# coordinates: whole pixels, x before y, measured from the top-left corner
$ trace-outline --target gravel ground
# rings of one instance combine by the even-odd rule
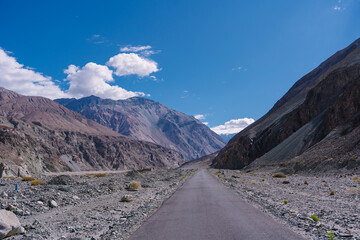
[[[184,182],[186,178],[192,174],[191,170],[179,169],[181,170],[173,170],[142,172],[114,173],[97,176],[93,174],[81,176],[45,176],[42,180],[45,184],[31,187],[31,182],[23,182],[21,178],[11,179],[1,179],[0,189],[1,199],[1,208],[15,212],[26,231],[26,234],[13,237],[8,239],[103,239],[127,239],[140,225],[144,221]],[[134,180],[141,182],[142,189],[136,191],[128,190],[129,183]],[[126,195],[131,195],[132,202],[123,202],[122,198]],[[14,190],[17,183],[19,190]]]
[[[289,225],[294,231],[299,233],[307,239],[360,239],[360,180],[357,176],[349,175],[327,176],[302,176],[298,175],[286,176],[286,178],[274,178],[274,173],[266,172],[243,172],[236,170],[218,170],[212,169],[208,171],[212,174],[228,187],[234,190],[243,198],[253,205],[268,213],[277,220]],[[315,215],[319,220],[315,221],[309,217]]]

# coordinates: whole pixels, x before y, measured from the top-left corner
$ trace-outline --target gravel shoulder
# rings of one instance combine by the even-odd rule
[[[297,232],[307,239],[331,239],[332,235],[336,239],[360,239],[360,180],[357,176],[351,175],[309,176],[291,175],[284,178],[274,178],[274,173],[268,172],[247,172],[236,170],[221,170],[211,169],[207,170],[226,186],[238,193],[241,197],[253,205],[266,212],[277,220],[291,227],[293,231]],[[309,217],[315,215],[319,220],[315,221]]]
[[[171,196],[193,172],[192,170],[174,170],[154,171],[101,174],[91,174],[76,176],[44,176],[42,180],[46,184],[35,186],[31,186],[30,182],[25,182],[18,178],[14,179],[2,179],[0,187],[1,201],[1,208],[10,210],[16,214],[26,231],[25,235],[14,236],[8,239],[126,239],[153,213],[160,207],[164,200]],[[137,191],[129,191],[128,187],[131,181],[140,181],[142,188]],[[133,200],[129,202],[121,201],[126,194]],[[19,190],[14,190],[17,183]]]

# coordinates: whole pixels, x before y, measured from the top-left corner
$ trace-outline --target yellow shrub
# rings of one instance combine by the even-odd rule
[[[141,188],[141,183],[137,181],[131,181],[129,185],[129,190],[134,191],[140,190]]]
[[[94,177],[106,177],[107,175],[103,173],[97,173],[99,174],[95,174]]]
[[[272,176],[274,178],[286,178],[286,176],[285,175],[280,173],[277,173]]]
[[[33,180],[32,182],[31,180],[31,185],[33,186],[42,185],[46,183],[40,180]]]
[[[23,177],[21,181],[34,181],[35,179],[31,177]]]

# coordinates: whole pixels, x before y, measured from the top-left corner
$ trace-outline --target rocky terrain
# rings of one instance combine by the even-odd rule
[[[225,146],[225,141],[214,132],[195,118],[169,108],[157,102],[144,98],[136,97],[124,100],[119,100],[103,99],[93,96],[80,99],[57,99],[56,101],[70,109],[83,115],[87,118],[95,121],[121,134],[132,137],[136,139],[150,142],[178,151],[188,160],[196,159],[205,155],[216,152]]]
[[[76,176],[50,176],[41,178],[38,186],[31,181],[21,181],[21,178],[11,178],[1,179],[0,191],[1,197],[1,208],[6,209],[15,213],[26,231],[25,235],[18,235],[8,239],[127,239],[131,233],[135,231],[140,224],[160,206],[163,201],[167,198],[192,174],[191,170],[168,170],[166,171],[148,171],[106,174],[102,173]],[[140,182],[141,187],[133,185],[133,181]],[[15,184],[18,184],[18,191],[15,190]]]
[[[308,175],[277,175],[281,178],[274,177],[277,172],[273,173],[266,171],[258,171],[220,170],[210,169],[210,173],[229,188],[237,192],[240,196],[251,204],[274,217],[276,220],[288,225],[296,232],[300,233],[306,239],[336,239],[360,239],[360,207],[359,203],[360,191],[360,175],[342,175],[324,174],[320,176]]]
[[[101,170],[117,170],[151,168],[171,168],[179,166],[186,161],[178,152],[152,143],[137,140],[117,133],[64,107],[57,103],[45,98],[37,97],[28,97],[0,88],[0,148],[1,152],[0,161],[6,165],[5,174],[17,176],[19,170],[21,175],[39,175],[45,172],[68,171]]]
[[[214,167],[221,168],[239,169],[251,165],[250,167],[262,167],[270,165],[277,165],[289,161],[293,161],[292,168],[288,167],[288,171],[317,171],[316,166],[330,166],[336,169],[344,168],[359,169],[360,164],[357,160],[348,164],[347,159],[354,155],[358,156],[360,149],[360,135],[351,133],[359,131],[360,119],[360,38],[348,47],[336,53],[317,68],[299,80],[274,106],[268,113],[231,139],[214,160]],[[334,142],[337,149],[323,154],[320,149],[330,149]],[[352,143],[349,147],[347,139],[351,139]],[[344,155],[343,159],[337,158]]]

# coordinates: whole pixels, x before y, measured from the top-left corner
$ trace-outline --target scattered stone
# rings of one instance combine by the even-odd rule
[[[50,180],[47,184],[52,185],[71,185],[76,183],[76,182],[71,176],[65,175],[59,175],[61,176],[57,176]]]
[[[132,196],[130,195],[124,195],[121,199],[122,202],[131,202],[132,200]]]
[[[54,200],[49,200],[49,207],[53,208],[57,208],[58,206],[57,202]]]

